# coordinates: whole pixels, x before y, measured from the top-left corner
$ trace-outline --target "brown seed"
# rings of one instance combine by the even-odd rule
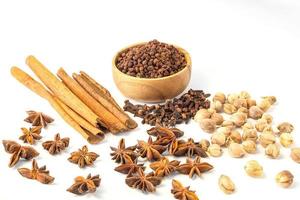
[[[292,185],[294,176],[293,175],[290,171],[286,170],[280,172],[276,175],[275,179],[278,184],[283,187],[286,188],[290,187]]]

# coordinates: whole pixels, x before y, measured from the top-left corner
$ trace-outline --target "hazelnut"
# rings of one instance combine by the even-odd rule
[[[200,120],[199,124],[202,130],[208,133],[212,133],[214,132],[216,128],[216,124],[214,120],[210,119],[203,119],[201,120]]]
[[[291,146],[291,145],[293,142],[293,138],[291,134],[289,133],[282,133],[279,138],[280,140],[281,145],[285,147],[287,147]]]
[[[226,99],[226,98],[225,94],[221,92],[218,92],[214,95],[213,100],[214,101],[218,101],[222,103],[223,105],[225,103]]]
[[[282,187],[286,188],[290,187],[293,182],[294,175],[293,177],[293,174],[289,171],[285,170],[280,172],[276,175],[275,179],[277,183],[278,184]]]
[[[280,149],[279,149],[278,145],[274,144],[271,144],[267,145],[267,146],[265,150],[265,155],[266,155],[271,158],[275,159],[279,157],[280,153]]]
[[[227,103],[225,103],[223,107],[224,112],[227,114],[232,114],[236,112],[237,110],[237,109],[234,105]]]
[[[263,110],[262,110],[257,106],[253,106],[249,108],[249,117],[254,119],[258,119],[262,117],[263,113],[264,113]]]
[[[249,176],[255,177],[259,177],[263,176],[263,168],[258,162],[254,160],[251,160],[247,162],[244,168],[246,172]]]
[[[293,125],[287,122],[284,122],[280,124],[277,126],[277,128],[280,132],[281,133],[285,132],[286,133],[291,133],[294,129]]]
[[[243,141],[242,143],[243,149],[248,153],[252,153],[250,154],[255,153],[256,153],[257,148],[256,143],[251,140],[245,140],[247,141]]]
[[[213,144],[217,144],[221,146],[225,145],[226,141],[226,137],[224,133],[216,132],[215,134],[214,132],[211,138],[211,143]]]
[[[251,95],[246,91],[241,91],[239,94],[239,98],[244,99],[250,99],[251,97]]]
[[[211,117],[211,113],[206,109],[200,109],[200,111],[199,109],[194,117],[194,120],[198,123],[203,119],[209,119]]]
[[[220,189],[226,194],[230,194],[234,192],[235,190],[235,185],[231,179],[229,179],[231,178],[225,175],[221,175],[219,178],[218,184]]]
[[[204,151],[207,151],[209,146],[210,146],[210,142],[209,141],[205,139],[201,139],[199,143],[199,144]]]
[[[218,112],[219,113],[223,111],[223,104],[219,101],[218,100],[211,102],[211,105],[210,105],[212,109],[215,109],[217,113]]]
[[[223,123],[224,119],[222,115],[218,113],[214,113],[213,115],[212,113],[211,119],[215,121],[216,125],[221,125]]]
[[[276,139],[274,135],[273,134],[263,133],[261,135],[260,133],[259,140],[260,144],[264,147],[266,147],[270,144],[274,144],[276,141]]]
[[[265,128],[269,126],[269,125],[265,119],[259,119],[255,125],[256,130],[260,132],[262,132]]]
[[[236,112],[238,113],[234,113],[231,117],[231,122],[232,120],[237,127],[241,127],[242,125],[246,123],[247,119],[247,115],[244,113]]]
[[[270,114],[266,113],[263,114],[261,119],[262,119],[266,120],[268,124],[271,124],[273,120],[273,118]]]
[[[226,120],[224,121],[223,122],[221,126],[222,127],[226,127],[230,129],[231,130],[233,130],[235,127],[234,123],[232,121]]]
[[[300,148],[299,147],[297,148],[292,148],[291,151],[290,156],[295,162],[300,163]]]
[[[245,154],[245,152],[241,144],[235,143],[231,143],[228,148],[229,153],[232,157],[236,158],[240,158],[244,156]]]
[[[222,155],[222,150],[220,146],[221,145],[215,144],[211,144],[208,148],[208,153],[213,157],[218,157]]]
[[[258,137],[257,132],[255,129],[247,129],[243,130],[242,138],[244,140],[242,141],[251,140],[256,143]]]

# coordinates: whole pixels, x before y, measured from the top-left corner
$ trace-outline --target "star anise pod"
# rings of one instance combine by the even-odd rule
[[[169,161],[168,158],[164,157],[162,157],[161,160],[153,162],[150,164],[150,168],[154,170],[155,171],[155,175],[162,177],[167,176],[176,171],[176,167],[180,164],[180,161],[175,160]]]
[[[28,129],[24,128],[21,128],[23,135],[20,136],[19,139],[24,141],[24,143],[28,143],[32,145],[35,144],[36,140],[39,140],[43,137],[40,135],[42,126],[35,126]]]
[[[183,136],[184,132],[176,128],[168,128],[157,125],[157,126],[152,128],[148,130],[147,131],[148,134],[156,137],[170,137],[175,136],[177,138]]]
[[[46,170],[46,166],[38,167],[38,165],[35,159],[33,159],[32,164],[32,169],[24,168],[18,168],[18,172],[24,177],[28,178],[29,179],[33,179],[38,181],[44,184],[48,184],[53,182],[54,181],[54,177],[50,176],[48,170]]]
[[[139,155],[143,158],[145,158],[146,157],[149,161],[156,160],[160,159],[162,155],[161,155],[167,148],[167,147],[153,143],[152,139],[153,138],[149,137],[148,142],[143,141],[139,140],[138,143],[138,147],[137,145]]]
[[[161,183],[162,179],[163,178],[154,175],[154,173],[152,173],[145,175],[144,171],[140,168],[139,168],[137,172],[137,173],[127,177],[126,179],[126,183],[128,186],[142,190],[144,192],[153,192],[157,189],[155,187]]]
[[[213,169],[213,166],[210,164],[206,162],[201,162],[201,159],[198,155],[195,159],[195,160],[188,158],[187,159],[185,164],[182,164],[177,167],[177,171],[180,173],[184,174],[188,174],[190,178],[192,178],[194,174],[201,176],[201,174],[210,170]]]
[[[195,143],[193,139],[191,138],[189,138],[187,142],[182,142],[179,144],[178,144],[177,148],[174,152],[174,155],[177,156],[181,156],[188,155],[186,156],[191,157],[195,155],[203,157],[207,157],[208,156],[206,152],[204,151],[199,143]]]
[[[97,187],[101,186],[100,185],[101,179],[99,175],[91,176],[91,174],[89,174],[86,178],[79,176],[74,179],[75,181],[75,183],[70,187],[66,190],[77,195],[83,195],[88,193],[92,193],[96,191]]]
[[[112,151],[110,155],[112,156],[112,160],[115,160],[116,163],[125,163],[125,160],[130,158],[131,160],[135,160],[138,156],[139,155],[135,152],[136,146],[131,146],[126,148],[125,144],[125,140],[123,137],[119,142],[118,148],[114,147],[110,147]]]
[[[70,158],[69,156],[68,160],[73,163],[78,164],[79,167],[82,168],[86,166],[88,166],[92,165],[95,160],[99,157],[99,155],[93,152],[89,152],[87,146],[83,146],[82,148],[75,152],[72,152]]]
[[[172,181],[172,187],[171,192],[174,196],[175,199],[184,200],[199,200],[198,196],[194,193],[196,192],[189,189],[191,187],[185,187],[178,181],[174,179]]]
[[[54,155],[60,152],[69,146],[69,139],[68,137],[62,138],[60,138],[60,134],[58,132],[55,136],[53,141],[47,141],[42,144],[43,148],[47,150],[51,155]]]
[[[144,170],[145,169],[144,164],[137,164],[137,159],[133,161],[129,158],[130,159],[126,159],[124,163],[115,168],[114,170],[121,173],[126,174],[129,176],[135,173],[140,169]]]
[[[20,159],[21,158],[28,160],[30,160],[35,157],[39,155],[39,154],[34,148],[27,146],[22,146],[16,142],[9,140],[3,140],[2,142],[6,152],[12,154],[11,159],[10,157],[9,167],[12,167],[16,165],[16,164]]]
[[[48,123],[50,123],[54,121],[54,119],[53,119],[47,115],[46,115],[41,112],[31,111],[27,111],[28,117],[23,120],[25,121],[32,124],[32,126],[41,126],[45,128],[46,127]]]

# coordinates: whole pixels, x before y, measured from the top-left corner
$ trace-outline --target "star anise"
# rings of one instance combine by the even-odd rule
[[[198,155],[195,159],[195,160],[188,158],[187,159],[185,164],[182,164],[177,167],[177,171],[180,173],[184,174],[188,174],[190,178],[192,178],[194,174],[201,176],[201,174],[210,170],[213,169],[213,166],[210,164],[206,162],[201,162],[201,159]]]
[[[174,179],[172,181],[172,187],[171,192],[174,196],[175,199],[184,200],[199,200],[198,196],[194,193],[196,192],[189,189],[191,187],[185,187],[178,181]]]
[[[145,175],[144,171],[140,168],[139,168],[136,174],[129,176],[126,179],[126,183],[128,186],[142,190],[144,192],[153,192],[157,189],[155,187],[161,183],[162,179],[163,178],[154,175],[154,173],[152,173]]]
[[[101,186],[100,185],[101,179],[99,175],[91,176],[91,174],[89,174],[86,178],[79,176],[74,179],[75,181],[75,183],[70,187],[66,190],[77,195],[83,195],[88,193],[92,193],[96,191],[97,187]]]
[[[158,126],[152,128],[148,130],[147,131],[148,134],[156,137],[170,137],[174,136],[178,138],[179,137],[183,136],[184,132],[176,128],[169,128],[163,127],[158,125]]]
[[[187,142],[180,142],[182,143],[178,144],[177,148],[174,152],[174,155],[177,156],[182,156],[187,155],[188,157],[192,157],[193,155],[202,156],[200,157],[205,157],[209,156],[207,154],[202,148],[200,144],[195,142],[194,141],[192,138],[189,138]]]
[[[160,159],[162,155],[161,154],[165,151],[167,147],[157,144],[153,143],[152,139],[153,138],[149,137],[148,142],[143,141],[139,140],[138,143],[138,147],[137,145],[139,155],[143,158],[145,158],[146,157],[149,161],[156,160]]]
[[[126,148],[125,144],[125,140],[123,137],[119,142],[118,148],[114,147],[110,147],[112,151],[112,153],[110,155],[112,156],[112,160],[115,160],[116,163],[125,163],[125,160],[130,158],[131,160],[135,160],[138,156],[139,155],[135,152],[136,146],[131,146]]]
[[[180,164],[180,161],[174,160],[170,161],[167,159],[169,158],[163,157],[160,159],[162,160],[156,161],[150,164],[150,168],[154,170],[155,170],[155,175],[160,176],[162,177],[167,176],[176,171],[176,167]]]
[[[32,169],[24,168],[18,168],[18,172],[24,177],[28,178],[29,179],[33,179],[38,181],[44,184],[48,184],[53,182],[54,181],[54,177],[50,176],[48,170],[46,170],[46,166],[38,167],[38,165],[35,159],[33,159],[32,164]]]
[[[53,141],[47,141],[42,144],[43,148],[47,150],[51,155],[54,155],[60,152],[69,146],[69,139],[68,137],[62,138],[60,138],[60,134],[58,132],[55,136]]]
[[[72,152],[70,158],[69,156],[68,160],[73,163],[78,164],[79,167],[82,168],[86,166],[88,166],[92,165],[95,160],[99,157],[99,155],[93,152],[89,152],[87,146],[83,146],[82,148],[75,152]]]
[[[41,112],[31,111],[27,111],[28,117],[23,120],[25,121],[32,124],[32,126],[41,126],[45,128],[46,127],[48,123],[50,123],[54,121],[54,119],[53,119],[47,115],[46,115]]]
[[[24,141],[24,143],[28,143],[32,145],[35,144],[36,140],[39,140],[43,137],[40,135],[42,126],[35,126],[28,129],[24,128],[21,128],[23,135],[20,136],[19,139]]]
[[[16,142],[8,140],[3,140],[2,142],[6,152],[12,154],[11,159],[10,157],[9,167],[13,167],[20,159],[21,158],[28,160],[30,160],[35,157],[39,155],[39,154],[34,148],[27,146],[22,146]]]
[[[126,158],[125,163],[124,163],[115,168],[114,170],[121,173],[126,174],[129,176],[135,173],[140,169],[144,170],[145,169],[144,164],[137,164],[137,159],[133,161],[131,159],[127,159]]]

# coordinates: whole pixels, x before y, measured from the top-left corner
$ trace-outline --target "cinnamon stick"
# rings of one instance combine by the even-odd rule
[[[91,80],[91,78],[84,73],[86,75],[84,76],[73,73],[73,77],[78,83],[80,85],[85,89],[87,93],[91,95],[95,99],[109,111],[121,121],[126,126],[130,129],[133,129],[137,127],[137,123],[128,116],[117,104],[111,96],[109,92],[103,87],[95,81]]]
[[[128,130],[128,128],[120,121],[118,117],[115,116],[110,112],[101,104],[97,101],[83,88],[64,71],[63,68],[60,68],[57,73],[58,76],[68,88],[92,110],[97,114],[101,122],[103,122],[105,126],[110,132],[115,133],[116,133]]]
[[[97,115],[87,106],[75,95],[53,74],[39,61],[33,56],[28,56],[26,60],[26,63],[45,85],[46,87],[52,91],[54,95],[58,97],[61,101],[67,105],[78,114],[80,115],[89,122],[96,127],[99,123],[99,119]]]
[[[67,111],[61,107],[62,103],[58,103],[59,101],[41,84],[35,80],[30,76],[26,73],[17,67],[13,67],[12,66],[11,71],[12,76],[25,86],[43,98],[45,98],[57,112],[64,120],[66,122],[84,137],[89,143],[94,144],[99,143],[104,138],[104,134],[98,129],[91,129],[92,125],[88,125],[86,124],[90,124],[82,118],[73,111],[72,112],[72,117],[68,114],[71,110]],[[75,120],[73,119],[77,119],[77,121]]]

